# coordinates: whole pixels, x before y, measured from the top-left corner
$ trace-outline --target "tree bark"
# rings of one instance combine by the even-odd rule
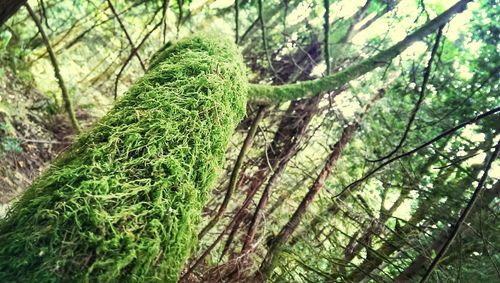
[[[28,1],[24,0],[2,0],[0,7],[0,26],[1,26],[13,15],[19,10],[21,6],[25,4]]]

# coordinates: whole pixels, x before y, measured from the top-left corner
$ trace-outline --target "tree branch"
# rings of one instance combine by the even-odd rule
[[[265,107],[261,107],[257,112],[256,116],[245,139],[230,176],[229,184],[227,189],[226,194],[220,207],[217,213],[205,227],[201,231],[198,236],[200,240],[218,221],[222,214],[223,214],[229,203],[229,201],[236,187],[239,176],[240,171],[247,152],[251,148],[255,134],[259,124],[263,117],[265,112]]]
[[[72,125],[77,132],[77,133],[81,133],[81,128],[76,118],[74,109],[68,92],[63,78],[60,71],[55,54],[52,48],[49,40],[42,26],[35,13],[32,9],[28,3],[26,3],[25,6],[30,16],[33,20],[39,31],[44,43],[54,70],[54,74],[58,82],[59,87],[62,95],[64,107],[67,113]]]
[[[168,7],[170,2],[169,0],[165,0],[163,1],[162,12],[162,20],[163,24],[162,28],[163,44],[166,44],[167,23],[167,17]]]
[[[324,10],[325,8],[324,15],[324,52],[326,68],[326,75],[330,75],[330,63],[329,42],[329,0],[324,0]]]
[[[454,226],[449,236],[444,244],[441,248],[429,267],[420,281],[420,283],[425,283],[441,259],[447,251],[451,244],[453,242],[465,220],[473,209],[476,202],[483,190],[485,182],[488,177],[488,173],[494,160],[495,160],[499,154],[500,148],[500,140],[495,147],[494,151],[491,155],[486,163],[483,174],[473,194],[466,207],[460,216],[457,222]]]
[[[279,254],[283,247],[295,231],[307,210],[310,205],[320,191],[324,186],[326,181],[340,158],[345,147],[349,144],[360,125],[360,121],[355,121],[344,129],[338,142],[333,146],[332,151],[329,155],[321,171],[306,195],[304,197],[292,216],[287,223],[282,229],[276,238],[272,242],[259,270],[255,276],[259,278],[259,280],[266,280],[272,271]],[[379,91],[364,108],[363,112],[358,120],[361,120],[367,113],[374,103],[383,97],[384,93],[383,91]]]
[[[114,100],[116,100],[118,95],[118,84],[121,76],[123,72],[135,54],[139,54],[137,52],[142,46],[153,32],[161,26],[164,22],[164,18],[162,16],[162,20],[153,27],[144,37],[139,44],[135,47],[134,48],[126,59],[124,63],[120,69],[115,79],[114,90]]]
[[[115,9],[110,0],[107,0],[109,6],[113,14],[117,20],[125,35],[130,45],[132,50],[132,54],[134,54],[137,58],[144,72],[146,70],[145,66],[137,51],[137,49],[134,44],[125,26],[124,25]]]
[[[235,16],[235,43],[238,44],[239,40],[239,0],[235,0],[234,8]]]
[[[450,20],[456,14],[465,10],[467,5],[471,0],[461,0],[440,15],[412,33],[399,42],[388,49],[377,54],[357,64],[335,74],[311,81],[305,81],[295,84],[291,84],[275,86],[254,84],[249,87],[249,98],[255,102],[261,104],[269,104],[322,94],[329,91],[333,91],[346,83],[363,75],[379,67],[388,63],[415,42],[420,40]]]
[[[440,26],[438,30],[434,44],[427,64],[424,70],[423,76],[423,80],[419,94],[418,99],[411,113],[404,131],[402,136],[399,142],[396,147],[387,154],[382,157],[378,158],[374,160],[367,160],[373,162],[378,162],[389,158],[395,154],[404,144],[412,126],[417,114],[424,99],[425,94],[425,90],[430,76],[433,61],[437,51],[442,34],[442,31],[444,26]]]
[[[269,52],[266,29],[264,20],[263,11],[263,5],[262,0],[258,0],[258,6],[259,20],[261,27],[261,32],[263,44],[264,52],[265,52],[265,56],[270,68],[273,72],[276,78],[279,79],[279,77],[272,63],[271,58]]]
[[[500,112],[500,107],[497,107],[477,116],[456,126],[441,133],[435,137],[430,140],[411,150],[407,152],[403,153],[384,162],[371,171],[361,178],[353,182],[344,188],[341,192],[333,197],[337,197],[341,195],[348,190],[358,185],[362,182],[366,180],[387,165],[395,161],[404,157],[409,156],[426,147],[440,139],[451,134],[464,127],[468,125],[476,122],[484,118],[497,113]]]

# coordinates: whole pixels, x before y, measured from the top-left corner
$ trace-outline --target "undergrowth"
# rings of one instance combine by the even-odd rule
[[[200,213],[208,191],[223,163],[224,153],[234,129],[244,114],[247,92],[244,66],[238,50],[230,40],[198,35],[181,41],[162,50],[154,58],[151,67],[143,78],[137,81],[105,117],[90,130],[81,135],[72,147],[58,157],[49,170],[36,180],[0,223],[0,276],[3,282],[73,282],[77,281],[118,282],[174,282],[195,243]]]

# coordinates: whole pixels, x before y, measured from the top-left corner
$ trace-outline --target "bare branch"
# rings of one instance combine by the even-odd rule
[[[61,74],[57,60],[54,52],[52,48],[49,40],[42,26],[35,13],[32,9],[28,3],[26,3],[25,6],[27,10],[34,22],[37,27],[42,38],[46,48],[49,55],[50,60],[54,70],[54,74],[58,82],[59,87],[62,95],[64,107],[67,113],[72,125],[77,132],[81,132],[81,128],[77,119],[76,118],[74,109],[68,92],[63,78]]]
[[[211,220],[201,231],[198,236],[200,240],[217,222],[227,207],[230,199],[236,187],[239,176],[240,170],[242,166],[243,162],[248,151],[251,148],[256,131],[260,122],[264,115],[265,111],[265,107],[261,107],[257,112],[257,114],[245,139],[232,171],[230,177],[230,179],[226,194],[220,207],[215,216]]]
[[[477,200],[484,189],[484,185],[488,177],[488,174],[492,164],[499,154],[500,150],[500,140],[496,145],[493,153],[489,157],[486,163],[485,167],[483,171],[484,172],[473,194],[466,207],[460,216],[453,228],[449,236],[444,244],[441,248],[429,267],[420,281],[422,283],[426,282],[431,274],[454,240],[464,222],[474,207]]]
[[[438,48],[440,40],[441,40],[442,32],[444,26],[441,26],[438,30],[434,44],[427,64],[424,70],[423,76],[423,80],[419,94],[418,99],[411,113],[403,134],[399,142],[395,148],[391,152],[384,156],[374,160],[367,160],[373,162],[378,162],[389,158],[399,150],[403,145],[409,133],[417,114],[424,99],[425,92],[432,68],[432,64]]]
[[[371,171],[361,178],[353,182],[347,186],[339,193],[334,197],[337,197],[341,195],[351,188],[352,188],[367,180],[367,179],[387,165],[399,159],[409,156],[430,145],[438,140],[447,136],[468,125],[476,122],[482,119],[500,112],[500,107],[497,107],[477,116],[443,132],[432,139],[409,151],[397,156],[390,159],[384,162]]]
[[[133,55],[135,55],[138,60],[140,63],[141,67],[143,70],[144,71],[146,70],[145,66],[137,51],[137,49],[134,44],[126,28],[120,18],[114,7],[111,2],[111,0],[107,0],[107,2],[113,14],[117,20],[125,35],[131,47]]]

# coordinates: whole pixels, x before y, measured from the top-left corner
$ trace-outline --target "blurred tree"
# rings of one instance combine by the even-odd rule
[[[23,4],[26,3],[26,0],[3,0],[0,6],[0,26],[7,21],[10,17],[15,14]]]

